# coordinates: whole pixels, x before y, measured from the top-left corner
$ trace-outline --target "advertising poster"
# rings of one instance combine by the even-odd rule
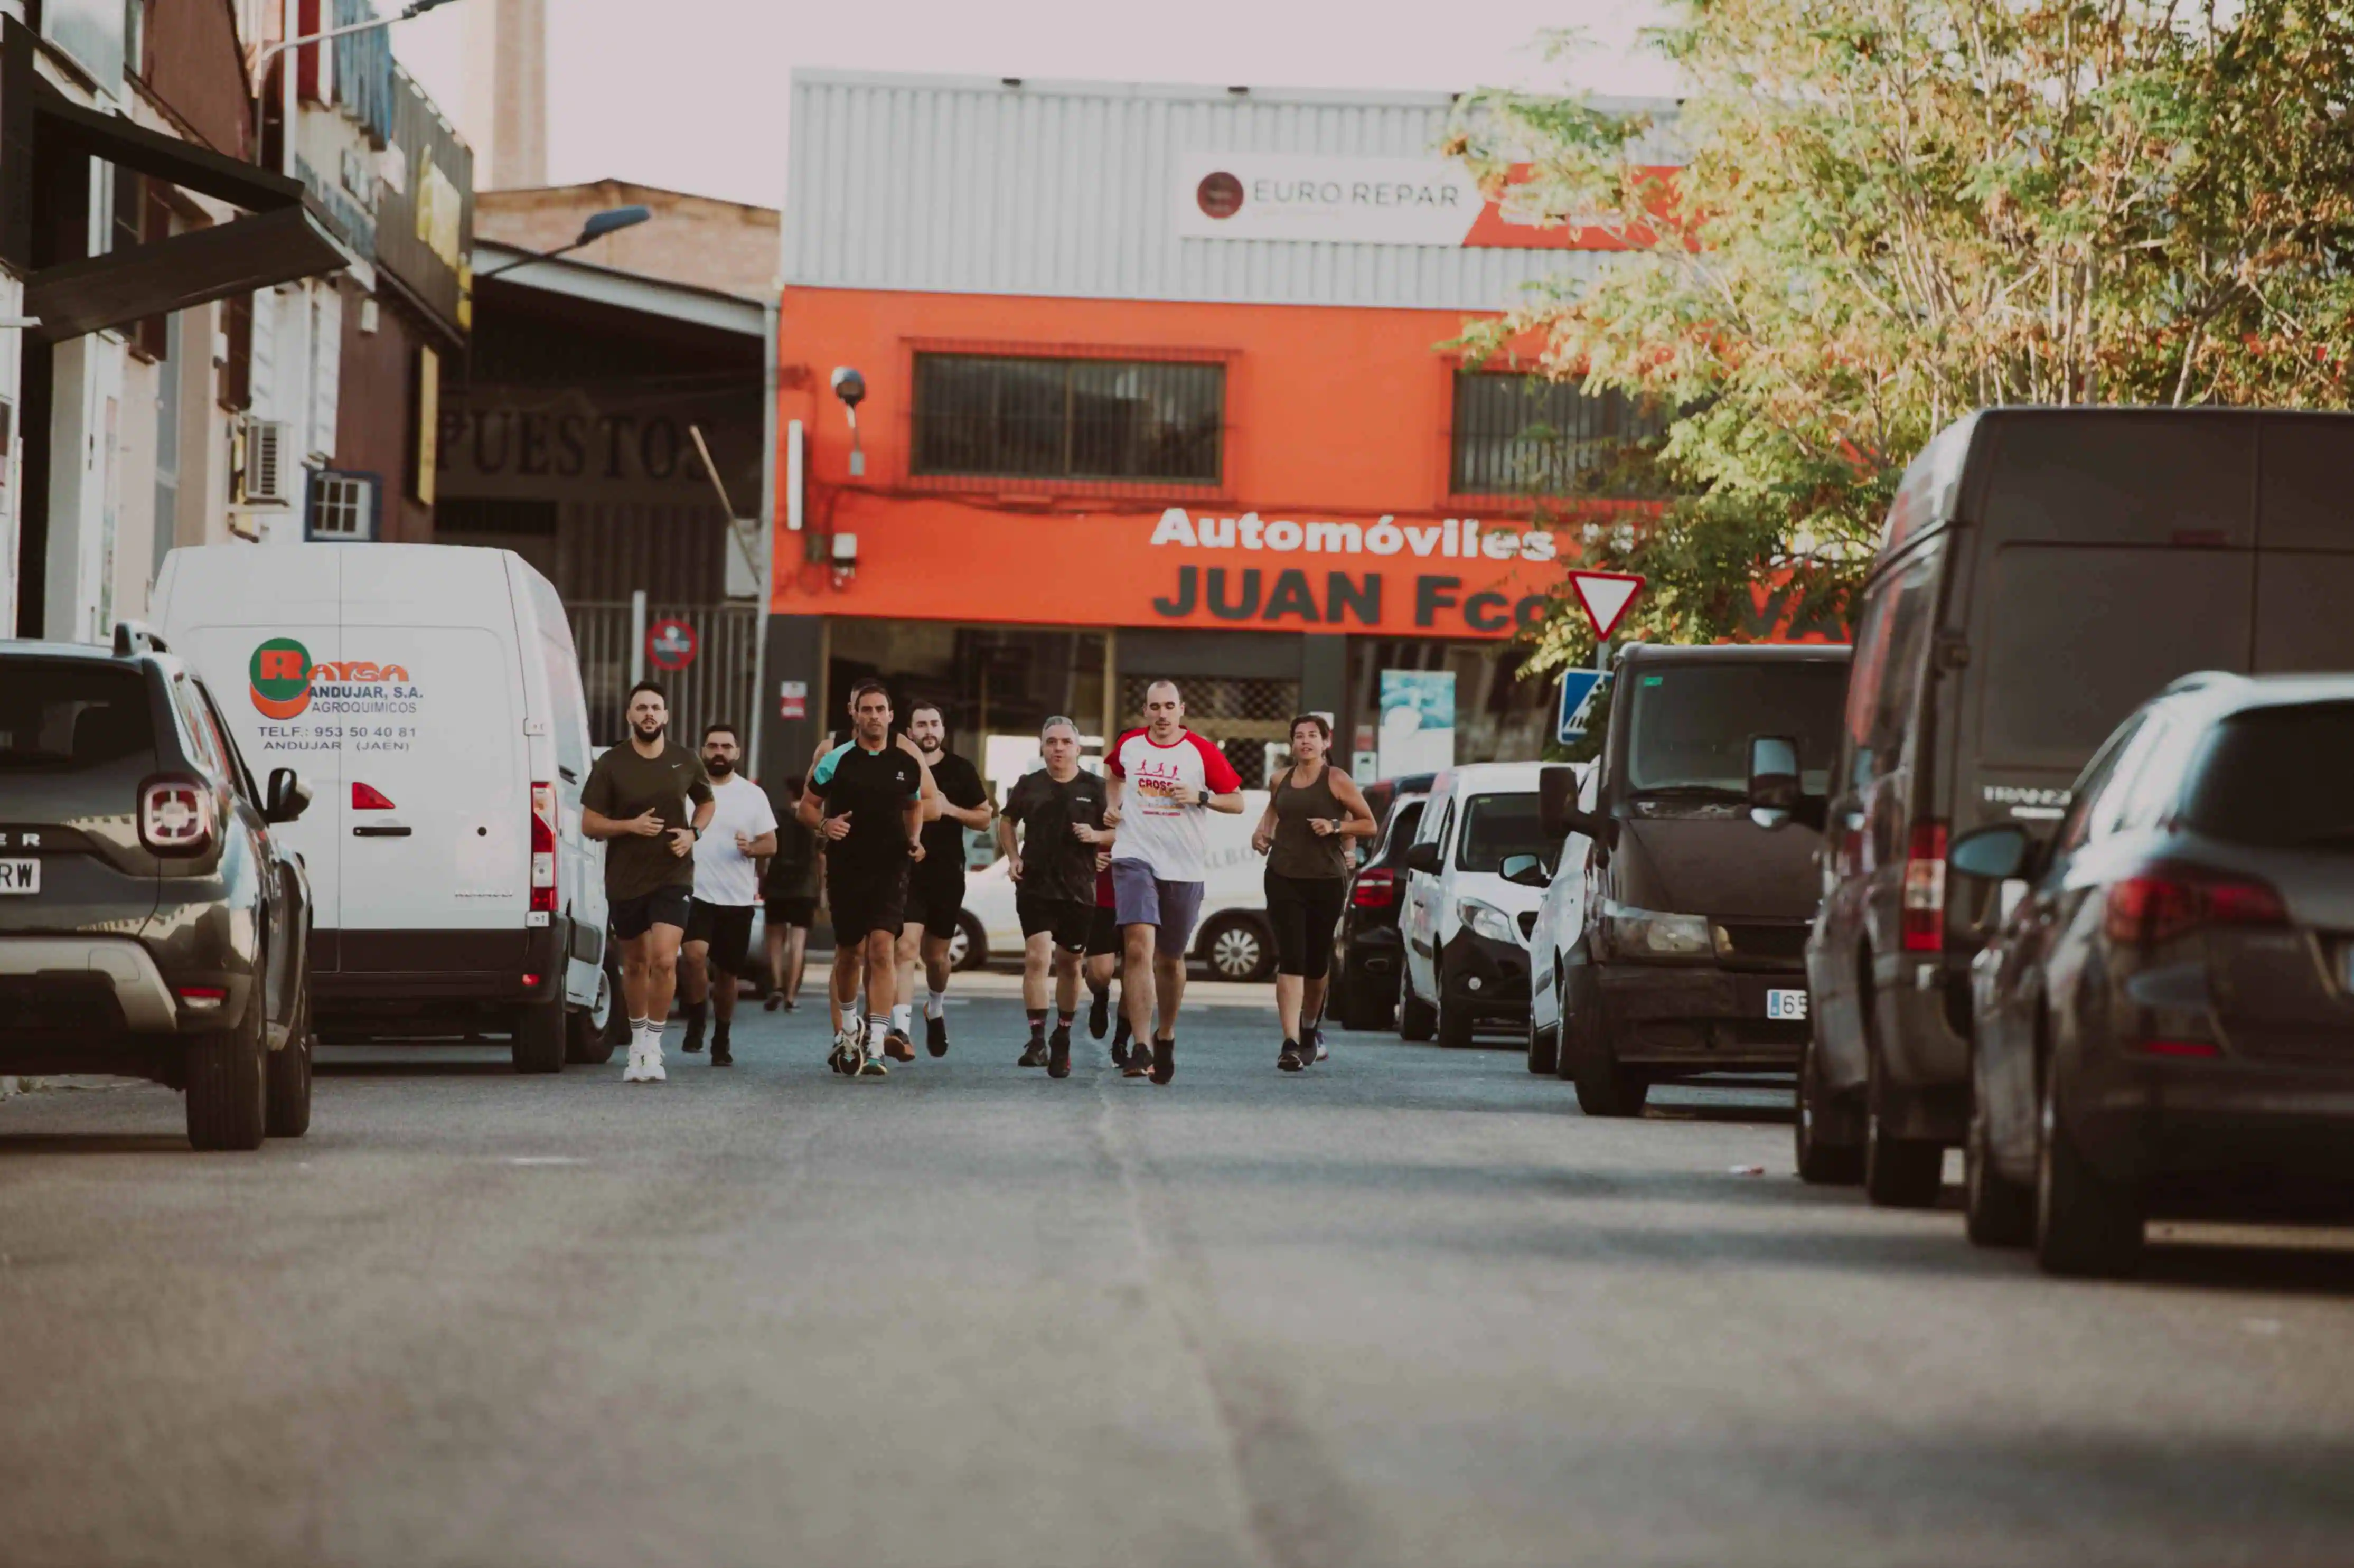
[[[1385,778],[1445,769],[1454,763],[1456,698],[1454,672],[1442,671],[1382,671],[1379,675],[1380,720],[1378,751],[1380,776]]]

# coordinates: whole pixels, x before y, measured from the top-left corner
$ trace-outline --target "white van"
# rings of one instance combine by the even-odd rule
[[[1436,777],[1414,842],[1405,853],[1406,894],[1401,918],[1405,951],[1397,1027],[1403,1038],[1465,1047],[1481,1025],[1524,1029],[1531,1006],[1529,946],[1543,889],[1504,880],[1502,864],[1514,854],[1534,854],[1550,873],[1560,842],[1545,841],[1540,826],[1538,789],[1543,765],[1532,762],[1476,764],[1454,768]],[[1581,781],[1591,765],[1576,764]]]
[[[311,544],[186,547],[169,553],[155,591],[155,618],[164,635],[220,694],[255,772],[292,766],[312,788],[314,804],[302,820],[281,829],[302,854],[314,891],[313,1007],[321,1036],[329,1041],[481,1033],[511,1034],[516,1070],[546,1073],[611,1054],[601,1028],[610,1005],[601,961],[607,925],[602,845],[580,832],[580,791],[591,762],[585,702],[568,620],[552,584],[512,551],[440,546]]]

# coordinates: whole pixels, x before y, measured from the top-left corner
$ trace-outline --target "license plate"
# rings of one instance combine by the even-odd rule
[[[0,859],[0,895],[37,894],[39,890],[41,862],[37,859]]]
[[[1776,989],[1766,991],[1766,1016],[1772,1021],[1805,1021],[1808,1016],[1808,994],[1804,989]]]

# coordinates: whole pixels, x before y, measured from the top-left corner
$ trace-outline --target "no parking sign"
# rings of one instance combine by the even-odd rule
[[[649,662],[660,669],[675,672],[685,669],[692,663],[698,648],[697,635],[690,624],[675,618],[665,618],[652,623],[646,633],[646,655]]]

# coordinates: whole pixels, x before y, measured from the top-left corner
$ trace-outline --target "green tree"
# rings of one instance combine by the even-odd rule
[[[1837,612],[1869,565],[1880,524],[1906,463],[1941,425],[1976,407],[2007,403],[2346,405],[2354,378],[2354,18],[2348,0],[2249,0],[2232,7],[2132,0],[1668,0],[1670,21],[1652,37],[1691,84],[1674,125],[1601,111],[1578,100],[1490,91],[1466,100],[1451,149],[1524,216],[1614,224],[1634,248],[1591,281],[1561,281],[1464,339],[1473,354],[1677,410],[1649,454],[1674,499],[1652,517],[1585,525],[1587,560],[1649,577],[1633,627],[1674,641],[1738,637],[1755,629],[1758,585],[1788,586],[1787,611],[1807,619]],[[1585,660],[1593,643],[1581,614],[1564,599],[1541,633],[1532,670]],[[1670,213],[1638,149],[1658,132],[1683,146]]]

